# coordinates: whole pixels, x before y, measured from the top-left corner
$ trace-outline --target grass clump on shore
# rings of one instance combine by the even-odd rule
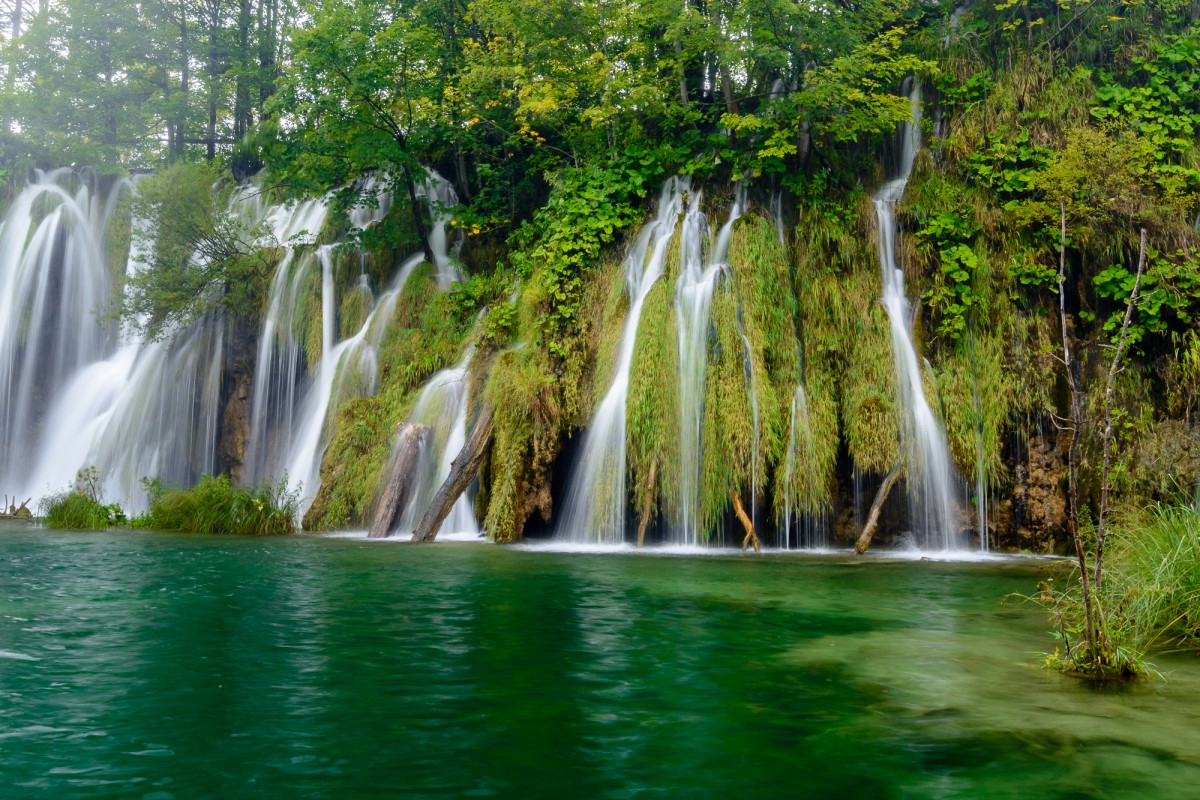
[[[1130,513],[1109,531],[1103,583],[1095,594],[1102,626],[1100,641],[1103,652],[1098,660],[1080,649],[1088,647],[1083,631],[1085,613],[1076,568],[1065,581],[1067,589],[1054,588],[1052,580],[1044,583],[1040,602],[1052,612],[1062,645],[1047,657],[1047,665],[1063,671],[1100,678],[1148,676],[1152,672],[1146,657],[1154,649],[1200,649],[1200,509],[1190,506],[1158,505]]]
[[[72,488],[46,496],[39,504],[39,516],[47,527],[57,529],[80,530],[97,530],[125,524],[126,516],[118,503],[106,504],[101,501],[99,493],[99,476],[95,466],[79,470]]]
[[[234,487],[227,475],[214,476],[204,475],[195,487],[165,489],[159,481],[146,481],[150,504],[149,510],[130,521],[133,527],[198,533],[248,535],[274,535],[295,533],[299,507],[299,492],[288,490],[286,477],[275,484],[268,481],[253,487]]]
[[[125,523],[125,516],[119,504],[104,504],[92,497],[73,489],[49,495],[42,500],[39,509],[39,515],[47,527],[59,529],[82,530],[97,530]]]

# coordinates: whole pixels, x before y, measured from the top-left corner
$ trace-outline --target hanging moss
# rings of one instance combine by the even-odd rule
[[[988,487],[998,486],[1006,477],[1007,473],[1002,457],[1003,439],[1009,424],[1013,408],[1013,380],[1004,366],[1004,342],[982,330],[940,362],[937,371],[937,389],[951,456],[959,472],[964,476],[977,477],[979,455],[982,450],[982,469]]]
[[[339,339],[345,339],[356,334],[368,318],[374,303],[374,296],[370,289],[360,283],[343,293],[338,312],[339,330]]]
[[[673,278],[665,275],[652,288],[645,299],[632,361],[626,408],[627,460],[634,506],[639,511],[649,508],[652,515],[661,509],[670,519],[678,516],[679,480],[679,354]]]
[[[751,486],[754,429],[749,388],[749,372],[746,361],[745,346],[739,331],[737,297],[729,278],[722,278],[713,290],[706,379],[705,410],[702,435],[701,485],[698,530],[702,538],[710,538],[729,507],[731,492],[742,493]]]
[[[596,403],[603,396],[612,379],[612,370],[615,364],[629,304],[629,300],[622,262],[610,258],[606,263],[589,288],[588,301],[584,303],[585,313],[596,321],[594,328],[597,334],[595,345],[596,354],[591,390]]]
[[[452,365],[459,359],[475,318],[471,310],[456,307],[447,295],[438,292],[433,268],[424,264],[413,273],[397,301],[394,316],[378,351],[377,393],[370,397],[351,397],[332,409],[333,427],[321,468],[321,486],[303,522],[306,529],[322,530],[366,525],[373,511],[391,449],[400,425],[407,419],[424,383],[436,372]]]
[[[494,409],[494,438],[490,467],[489,499],[484,528],[495,542],[510,543],[520,539],[529,513],[538,508],[547,520],[552,512],[547,470],[557,453],[561,412],[554,396],[555,377],[543,352],[534,348],[523,347],[498,353],[485,390],[486,399]]]
[[[130,192],[123,192],[121,198],[116,204],[108,221],[103,240],[106,269],[117,292],[121,291],[124,281],[132,240],[132,198]]]
[[[299,305],[293,312],[297,340],[303,343],[306,363],[309,369],[315,369],[321,360],[323,347],[322,316],[323,312],[322,291],[322,270],[314,252],[297,254],[295,258],[299,269],[299,259],[307,258],[312,260],[303,277],[303,284],[298,293]]]
[[[810,415],[828,415],[830,402],[837,402],[846,447],[856,466],[865,472],[886,473],[899,457],[899,433],[890,324],[879,301],[880,292],[877,255],[874,250],[870,203],[860,202],[853,216],[832,216],[814,208],[802,209],[796,230],[797,290],[803,323],[805,385],[810,389]],[[815,449],[823,466],[837,447],[825,439]],[[820,427],[813,430],[823,436]]]

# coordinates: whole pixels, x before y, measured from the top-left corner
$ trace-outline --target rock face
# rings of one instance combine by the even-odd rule
[[[249,435],[251,392],[253,383],[255,354],[255,339],[251,327],[243,322],[237,322],[226,355],[228,366],[222,387],[222,413],[218,455],[221,469],[228,472],[233,483],[241,486],[245,477],[245,460]]]
[[[1046,435],[1037,435],[1029,440],[1014,470],[1014,485],[1010,496],[995,504],[991,520],[992,530],[1000,549],[1018,549],[1046,553],[1060,551],[1067,542],[1067,507],[1065,491],[1066,461],[1060,447]]]

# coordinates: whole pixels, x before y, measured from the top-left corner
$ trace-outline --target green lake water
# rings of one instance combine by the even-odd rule
[[[521,798],[1200,798],[1200,657],[1166,656],[1154,659],[1167,680],[1101,691],[1038,668],[1037,653],[1053,645],[1042,612],[1004,596],[1033,590],[1040,565],[1030,561],[959,563],[857,559],[852,556],[583,554],[460,543],[420,546],[318,537],[247,539],[136,533],[74,534],[0,528],[0,798],[281,798],[494,797]]]

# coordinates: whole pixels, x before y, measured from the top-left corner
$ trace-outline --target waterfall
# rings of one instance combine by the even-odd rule
[[[699,519],[704,409],[708,342],[713,291],[719,274],[728,268],[726,259],[733,226],[744,210],[744,187],[739,187],[729,218],[719,231],[707,262],[703,258],[702,244],[707,235],[707,222],[700,209],[700,197],[695,198],[684,219],[681,240],[681,272],[676,289],[676,305],[680,362],[680,459],[681,519],[678,528],[671,533],[676,544],[695,545],[700,538]]]
[[[115,185],[107,198],[101,196],[94,176],[59,170],[35,173],[29,185],[15,198],[0,230],[0,443],[0,479],[25,487],[29,461],[43,454],[42,435],[55,429],[43,413],[81,369],[113,353],[118,341],[118,327],[100,316],[109,306],[113,282],[106,267],[104,240],[111,212],[120,196],[128,192],[128,182]]]
[[[428,452],[423,452],[410,491],[410,499],[401,514],[398,531],[409,536],[416,528],[451,471],[452,463],[466,443],[466,428],[468,401],[467,373],[474,348],[469,348],[457,366],[435,373],[422,390],[408,424],[429,426],[431,434],[428,443]],[[464,492],[457,499],[440,529],[439,538],[445,539],[456,535],[476,538],[481,533],[469,492]]]
[[[104,197],[92,175],[59,169],[51,173],[35,172],[0,223],[0,402],[0,423],[6,437],[0,464],[0,484],[35,498],[67,486],[81,467],[97,466],[103,494],[136,510],[144,506],[141,478],[154,475],[169,483],[190,483],[215,467],[219,426],[219,405],[224,353],[224,327],[219,318],[199,319],[170,344],[122,336],[116,321],[106,317],[120,276],[106,258],[106,234],[118,204],[134,190],[130,181],[116,181]],[[144,256],[135,242],[124,270],[128,275],[142,268]],[[132,219],[134,234],[147,232],[146,220]]]
[[[771,197],[769,210],[775,225],[780,244],[786,246],[785,230],[783,216],[783,203],[782,190],[776,190]]]
[[[562,539],[577,542],[620,543],[624,539],[627,496],[625,487],[626,465],[626,403],[638,325],[646,296],[663,273],[667,250],[691,184],[685,179],[674,178],[663,186],[654,219],[643,226],[627,252],[623,265],[626,287],[630,300],[629,310],[622,330],[613,380],[591,419],[570,483],[557,536]],[[699,199],[694,199],[687,218],[693,217]]]
[[[329,417],[352,383],[360,392],[373,393],[378,349],[406,280],[424,260],[420,253],[405,260],[387,291],[377,298],[367,319],[356,333],[339,343],[333,245],[311,246],[311,240],[323,225],[328,209],[328,197],[256,211],[266,220],[275,240],[285,246],[284,256],[270,284],[266,311],[260,329],[251,401],[250,430],[247,447],[247,476],[253,481],[281,478],[286,472],[290,486],[301,489],[301,508],[306,509],[317,492],[321,458],[328,443]],[[458,202],[452,187],[432,170],[417,192],[431,204],[430,246],[434,254],[437,284],[444,290],[463,277],[451,255],[459,243],[451,243],[447,228],[451,215],[446,211]],[[374,201],[352,209],[348,218],[355,227],[364,228],[381,220],[392,204],[385,177],[366,178],[359,191],[373,195]],[[315,364],[307,364],[305,334],[307,309],[317,268],[319,272],[321,352]],[[356,291],[371,289],[360,284]]]
[[[907,460],[907,481],[911,519],[922,547],[948,549],[956,547],[956,527],[951,500],[954,480],[944,433],[926,398],[919,360],[912,337],[910,304],[905,293],[903,268],[897,263],[895,206],[903,196],[920,142],[919,128],[921,92],[919,82],[911,79],[910,98],[913,121],[899,126],[900,154],[898,176],[884,184],[873,197],[878,229],[878,242],[884,305],[890,321],[898,396],[902,415],[902,438]]]

